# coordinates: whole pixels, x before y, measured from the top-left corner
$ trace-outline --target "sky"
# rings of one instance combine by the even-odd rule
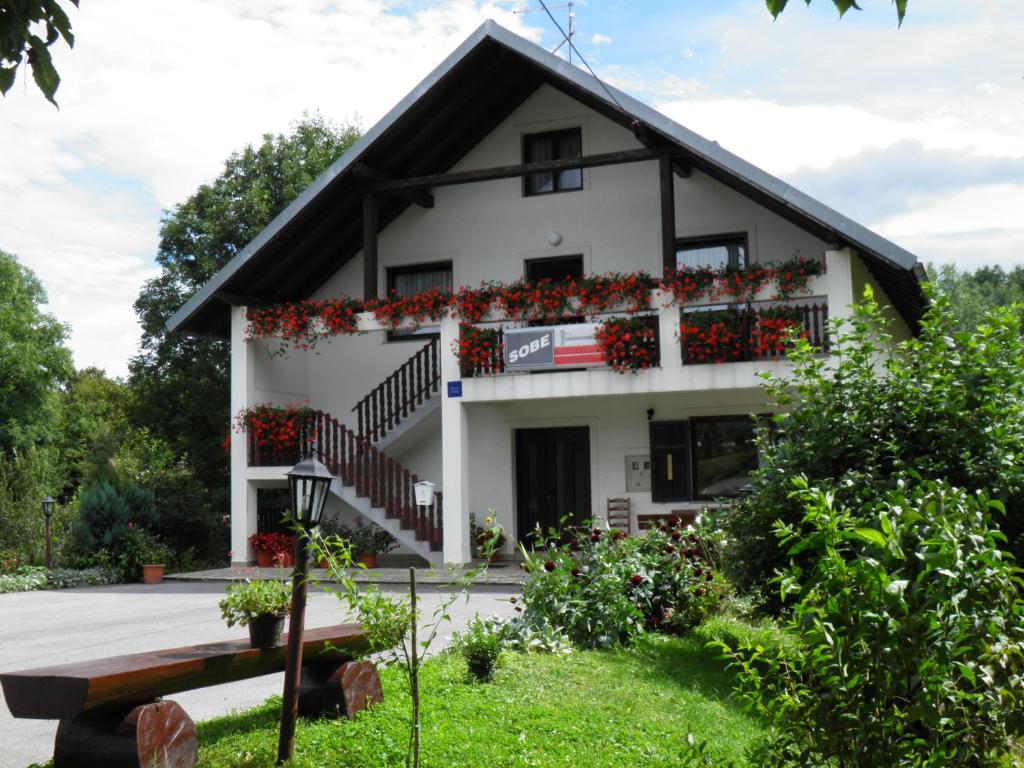
[[[86,0],[70,13],[77,41],[74,50],[55,45],[54,59],[62,78],[56,111],[23,73],[0,107],[0,249],[14,254],[40,277],[50,297],[47,309],[71,327],[70,344],[78,367],[94,365],[123,377],[140,334],[132,306],[144,281],[154,276],[161,216],[218,175],[228,154],[315,111],[338,122],[357,120],[367,129],[488,17],[550,49],[562,38],[543,12],[515,13],[540,6],[536,0]],[[796,1],[774,22],[759,0],[580,0],[575,4],[577,45],[597,75],[917,254],[922,262],[972,269],[991,263],[1009,267],[1024,261],[1024,7],[1022,0],[912,0],[902,29],[890,0],[864,0],[841,21],[829,0]],[[568,9],[552,8],[563,27]]]

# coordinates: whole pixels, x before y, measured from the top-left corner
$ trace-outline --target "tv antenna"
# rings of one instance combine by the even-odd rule
[[[563,4],[547,6],[541,1],[542,8],[529,8],[513,11],[514,14],[519,15],[530,13],[546,12],[550,17],[550,10],[568,9],[568,20],[567,33],[560,31],[564,35],[563,39],[551,52],[555,55],[568,42],[568,60],[570,64],[573,63],[573,56],[574,46],[572,41],[575,34],[575,14],[573,10],[574,5],[571,1]]]

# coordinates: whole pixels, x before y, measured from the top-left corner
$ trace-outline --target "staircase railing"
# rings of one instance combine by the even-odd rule
[[[390,432],[436,392],[440,385],[440,339],[435,337],[391,374],[352,408],[357,415],[358,434],[371,442],[377,442]]]
[[[297,425],[298,433],[294,449],[266,451],[250,433],[248,441],[249,466],[288,466],[298,462],[302,455],[314,454],[346,487],[352,487],[358,497],[367,498],[372,506],[384,510],[385,518],[398,520],[402,530],[414,530],[416,540],[428,542],[431,551],[441,551],[443,535],[443,496],[437,492],[434,507],[418,507],[415,502],[414,485],[419,478],[338,420],[321,411],[314,411],[310,418]]]

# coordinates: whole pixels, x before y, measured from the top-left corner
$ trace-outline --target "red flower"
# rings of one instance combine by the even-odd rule
[[[630,582],[634,585],[638,585],[642,583],[645,579],[639,574],[633,574],[630,578]]]
[[[546,571],[551,572],[556,569],[556,565],[553,560],[549,560],[545,562],[544,567]]]

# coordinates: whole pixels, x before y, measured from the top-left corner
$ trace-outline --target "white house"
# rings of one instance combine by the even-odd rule
[[[757,372],[788,365],[763,346],[764,309],[784,305],[814,343],[824,347],[824,317],[843,315],[869,284],[904,334],[913,334],[926,304],[921,288],[924,272],[913,255],[532,43],[487,21],[177,312],[168,324],[173,331],[231,338],[231,412],[256,405],[305,402],[318,411],[316,449],[337,474],[331,504],[337,514],[364,517],[395,533],[404,549],[432,562],[466,562],[473,556],[469,517],[494,509],[509,535],[506,553],[536,525],[555,525],[562,516],[604,517],[610,499],[628,499],[632,516],[690,510],[739,490],[755,460],[750,414],[766,410]],[[645,322],[656,334],[654,367],[625,375],[593,360],[593,327],[554,320],[555,329],[508,319],[496,305],[476,325],[504,329],[506,358],[522,346],[534,369],[516,370],[518,359],[462,366],[454,351],[462,331],[452,315],[414,330],[390,331],[370,312],[357,317],[360,334],[342,334],[280,357],[275,339],[247,338],[247,308],[342,296],[363,298],[481,284],[645,271],[657,278],[678,269],[727,270],[743,276],[796,257],[818,266],[805,285],[783,302],[776,279],[721,314],[730,297],[698,294],[683,301],[654,287]],[[247,539],[258,528],[258,489],[284,486],[285,465],[242,438],[232,441],[232,546],[237,563],[252,561]],[[736,348],[714,365],[680,338],[680,325],[702,317],[728,317]],[[412,477],[435,482],[444,506],[424,512],[414,508]],[[572,304],[570,315],[622,316],[622,306],[585,312]]]

